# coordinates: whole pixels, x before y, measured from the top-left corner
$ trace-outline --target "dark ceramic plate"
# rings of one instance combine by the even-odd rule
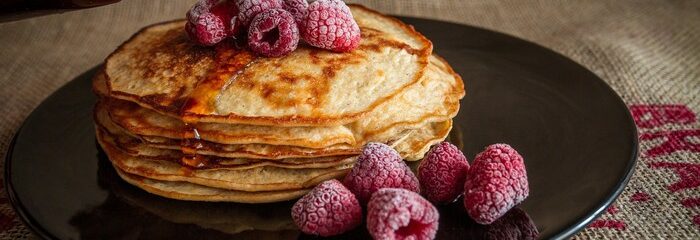
[[[519,206],[535,223],[543,238],[564,238],[577,232],[596,217],[620,194],[632,173],[636,161],[637,146],[635,126],[624,103],[600,78],[578,64],[548,49],[507,35],[467,26],[422,19],[404,18],[434,42],[435,52],[446,58],[465,80],[467,91],[452,134],[452,141],[460,141],[466,155],[471,159],[488,144],[503,142],[512,144],[525,158],[530,184],[530,197]],[[259,205],[183,202],[150,195],[120,180],[95,142],[92,120],[92,107],[96,99],[90,91],[90,80],[94,69],[78,77],[45,100],[27,119],[17,134],[7,154],[5,174],[6,186],[13,205],[26,224],[42,237],[66,239],[88,238],[92,239],[181,238],[215,239],[222,238],[256,238],[287,239],[306,238],[294,228],[289,213],[291,202]],[[457,202],[442,208],[438,239],[462,239],[471,236],[482,236],[488,229],[470,221]],[[344,236],[352,239],[369,237],[363,227]]]

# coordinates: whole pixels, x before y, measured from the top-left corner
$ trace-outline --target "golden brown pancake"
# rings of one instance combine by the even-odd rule
[[[449,134],[449,133],[452,128],[452,120],[441,122],[436,122],[430,123],[425,127],[414,130],[408,138],[404,141],[399,142],[396,146],[393,146],[406,161],[414,161],[422,159],[425,154],[430,148],[433,145],[445,140]]]
[[[186,157],[180,150],[176,150],[151,147],[130,136],[109,133],[111,132],[102,126],[96,125],[97,136],[103,138],[101,141],[109,143],[116,149],[124,153],[142,160],[155,161],[167,161],[179,164],[194,169],[224,169],[237,170],[248,169],[266,166],[272,166],[282,168],[296,169],[311,168],[326,168],[355,163],[356,155],[344,155],[324,157],[306,158],[261,159],[216,157],[200,155],[194,163],[200,163],[197,165],[189,165],[190,162],[185,161]]]
[[[241,124],[201,123],[191,124],[191,128],[178,118],[159,113],[127,101],[114,99],[109,101],[106,105],[113,121],[123,128],[138,135],[155,136],[177,139],[181,139],[185,135],[184,131],[191,131],[195,129],[202,140],[225,144],[262,144],[285,145],[314,148],[323,148],[338,144],[354,144],[355,140],[351,130],[343,126],[301,127],[262,126]]]
[[[203,140],[214,143],[231,144],[256,144],[289,145],[313,148],[336,149],[340,146],[358,148],[369,141],[387,142],[400,131],[417,128],[428,122],[446,121],[456,115],[459,105],[459,100],[465,94],[461,79],[439,57],[431,57],[431,62],[422,81],[381,105],[365,117],[353,123],[342,126],[302,127],[283,127],[259,126],[240,124],[198,123],[188,126],[177,118],[161,114],[155,111],[141,107],[136,104],[121,100],[108,100],[106,105],[113,121],[122,128],[151,142],[158,137],[180,139],[189,131],[196,129],[198,136]],[[104,80],[97,77],[96,81]]]
[[[188,39],[184,30],[184,20],[158,24],[143,29],[123,44],[106,59],[105,68],[108,93],[113,97],[131,101],[172,116],[183,116],[187,122],[218,122],[231,124],[238,123],[256,125],[295,126],[329,126],[349,123],[359,119],[378,106],[421,80],[433,45],[422,35],[409,26],[395,19],[360,6],[352,5],[351,10],[362,32],[362,40],[357,50],[341,54],[314,48],[303,44],[286,56],[278,58],[259,57],[245,49],[238,49],[222,44],[215,48],[197,46]]]
[[[262,203],[277,202],[299,198],[311,190],[309,189],[288,190],[278,191],[248,192],[213,188],[185,182],[164,181],[146,178],[124,172],[115,165],[115,168],[120,177],[131,184],[136,186],[150,193],[168,198],[175,199],[193,201],[226,202],[253,203]]]
[[[346,155],[358,155],[361,149],[357,147],[339,144],[321,149],[315,149],[293,146],[258,144],[221,144],[204,141],[199,141],[200,147],[197,151],[199,154],[213,156],[235,158],[243,158],[268,159],[272,160],[290,158],[305,158]],[[150,147],[177,150],[181,150],[182,144],[181,139],[175,139],[137,135],[121,128],[111,121],[105,107],[102,103],[98,103],[95,108],[95,123],[109,132],[123,143],[122,145],[134,151],[139,151],[142,143]],[[393,146],[405,139],[413,131],[406,131],[393,135],[383,143]],[[127,138],[125,135],[132,136]]]
[[[192,169],[167,160],[145,159],[139,156],[132,156],[118,149],[109,135],[103,134],[98,129],[97,134],[98,142],[112,163],[124,172],[152,179],[167,181],[182,181],[215,188],[220,188],[241,191],[273,191],[310,188],[323,181],[343,176],[352,167],[352,163],[328,168],[291,169],[267,166],[245,169]]]

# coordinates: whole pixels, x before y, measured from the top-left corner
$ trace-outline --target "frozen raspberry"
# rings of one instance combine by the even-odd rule
[[[238,16],[238,20],[243,27],[248,27],[254,18],[260,13],[266,10],[270,9],[283,8],[281,0],[236,0],[238,7],[239,11]]]
[[[211,8],[219,2],[219,0],[198,0],[190,9],[187,13],[186,16],[188,21],[191,22],[196,22],[200,15],[207,13],[211,13]]]
[[[362,222],[362,209],[354,195],[337,180],[333,179],[321,183],[306,195],[297,201],[292,208],[292,216],[293,220],[303,233],[324,236],[330,236],[340,234],[356,227]]]
[[[464,205],[468,213],[475,222],[482,224],[490,224],[500,217],[513,207],[523,201],[529,195],[529,189],[525,167],[522,156],[515,151],[512,147],[506,144],[495,144],[489,146],[482,152],[477,155],[467,175],[464,188],[465,190]]]
[[[283,0],[283,8],[289,12],[294,16],[295,21],[300,28],[301,28],[301,23],[302,25],[305,17],[306,17],[309,4],[306,0]]]
[[[221,17],[224,22],[226,27],[228,36],[236,36],[240,31],[241,33],[242,26],[237,16],[239,12],[238,6],[231,1],[227,0],[219,4],[214,6],[212,9],[212,13],[216,15]]]
[[[302,38],[309,44],[313,46],[338,52],[343,52],[350,51],[356,48],[359,44],[361,36],[359,27],[355,21],[349,8],[342,0],[319,0],[309,4],[307,16],[304,22],[302,32]]]
[[[404,188],[416,192],[420,192],[418,180],[414,174],[406,164],[402,160],[399,154],[394,149],[387,145],[380,143],[370,143],[366,144],[351,171],[346,176],[343,183],[355,194],[361,203],[366,203],[374,192],[382,188]]]
[[[418,194],[404,189],[390,188],[384,188],[373,194],[367,206],[367,228],[371,236],[375,239],[434,239],[438,226],[439,215],[438,211],[430,202],[423,198]]]
[[[227,36],[235,36],[240,31],[241,27],[237,20],[238,6],[231,1],[226,0],[222,1],[218,0],[199,0],[187,13],[188,23],[196,24],[200,16],[207,14],[212,14],[219,19],[224,25],[225,32]]]
[[[282,9],[268,9],[258,14],[253,20],[249,28],[248,37],[248,43],[250,48],[257,53],[269,57],[278,57],[293,51],[296,48],[299,41],[299,32],[292,15],[288,12]]]
[[[427,199],[435,203],[448,203],[453,201],[463,192],[465,179],[469,166],[466,158],[460,150],[455,146],[447,142],[442,142],[431,149],[419,165],[418,176],[421,186],[422,192]]]
[[[470,233],[472,239],[503,240],[532,240],[537,239],[539,232],[531,218],[522,210],[518,208],[513,208],[500,218],[491,224],[487,225],[472,224],[471,235]]]
[[[211,13],[200,14],[196,22],[187,22],[185,27],[188,34],[190,38],[198,44],[206,46],[211,46],[221,41],[227,37],[226,29],[225,25],[220,18]]]

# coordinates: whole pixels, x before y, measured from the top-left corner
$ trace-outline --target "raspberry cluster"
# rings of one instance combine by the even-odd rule
[[[198,0],[187,13],[186,30],[191,39],[198,44],[205,46],[212,46],[228,38],[237,38],[242,35],[247,37],[247,42],[251,50],[261,55],[269,57],[278,57],[283,56],[295,50],[301,38],[312,46],[338,52],[344,52],[354,50],[360,43],[360,30],[348,6],[341,0],[317,0],[310,4],[305,0]]]
[[[523,157],[508,144],[495,144],[489,146],[475,157],[471,167],[463,153],[455,146],[447,142],[442,142],[433,147],[419,165],[417,178],[394,149],[387,145],[379,143],[369,143],[365,145],[353,168],[345,177],[342,184],[336,180],[324,182],[298,201],[292,209],[292,215],[295,222],[303,232],[314,235],[327,236],[340,234],[353,228],[361,222],[362,210],[361,204],[366,204],[367,210],[366,222],[369,233],[374,239],[433,239],[437,233],[439,214],[437,210],[431,203],[442,204],[452,202],[464,193],[463,204],[469,216],[477,223],[484,225],[483,234],[487,238],[513,237],[527,239],[537,238],[538,231],[523,211],[514,207],[528,196],[529,190]],[[420,196],[421,188],[425,198]]]

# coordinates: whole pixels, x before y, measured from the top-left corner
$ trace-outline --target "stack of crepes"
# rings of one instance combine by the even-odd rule
[[[230,41],[213,47],[196,46],[188,39],[184,29],[185,20],[162,23],[143,28],[108,57],[93,81],[93,89],[100,98],[95,108],[97,140],[121,177],[128,182],[154,194],[176,199],[202,201],[224,201],[254,203],[283,201],[300,197],[317,184],[328,179],[343,177],[352,167],[364,144],[368,142],[383,142],[393,147],[407,160],[420,160],[430,146],[446,138],[459,108],[459,101],[464,95],[463,81],[444,60],[432,54],[432,43],[411,27],[395,19],[357,5],[350,5],[351,11],[362,32],[360,47],[350,52],[336,53],[303,45],[289,55],[278,58],[260,57]]]

